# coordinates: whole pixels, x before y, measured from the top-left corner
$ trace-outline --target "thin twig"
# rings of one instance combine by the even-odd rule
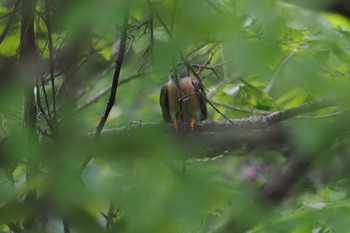
[[[222,10],[221,9],[217,7],[217,5],[213,3],[209,0],[205,0],[205,1],[214,11],[218,13],[222,13]]]
[[[121,68],[123,63],[125,53],[127,36],[128,29],[129,11],[129,3],[128,0],[124,1],[124,13],[122,25],[122,31],[120,44],[119,51],[116,61],[115,71],[114,72],[110,95],[109,98],[106,108],[96,129],[95,133],[95,137],[99,136],[108,118],[109,114],[111,110],[114,105],[118,86]],[[80,172],[82,172],[88,164],[92,158],[92,156],[88,156],[83,162],[83,163],[80,168]]]
[[[97,49],[92,48],[91,47],[87,53],[82,55],[78,58],[68,64],[65,64],[65,65],[59,72],[54,75],[55,78],[61,75],[65,72],[75,64],[79,62],[79,64],[74,68],[75,70],[75,72],[77,72],[85,65],[88,60],[89,57],[96,53],[97,53],[107,47],[108,47],[107,44]],[[62,83],[60,87],[59,87],[56,95],[56,99],[62,92],[62,88],[64,88],[64,83]],[[80,98],[88,91],[84,91],[76,97],[75,96],[75,100],[76,100]],[[113,69],[113,63],[111,63],[111,69]],[[46,78],[46,81],[50,81],[49,78]],[[98,75],[103,77],[103,75],[104,70],[101,75]]]
[[[337,99],[335,98],[326,98],[328,99],[323,99],[316,101],[303,104],[293,108],[287,109],[272,113],[263,117],[261,122],[265,125],[270,125],[281,121],[286,120],[304,113],[311,112],[316,110],[333,106],[337,106]]]
[[[177,43],[170,30],[167,26],[163,20],[154,10],[152,4],[149,0],[147,0],[148,3],[152,10],[154,15],[155,15],[162,26],[168,35],[170,40],[176,49],[180,56],[182,61],[186,65],[189,70],[191,70],[194,75],[198,80],[201,84],[202,82],[202,81],[198,74],[196,72],[191,66],[191,65],[184,55]]]
[[[171,20],[170,29],[170,33],[173,34],[175,22],[176,10],[177,10],[178,0],[174,0],[173,3],[173,5],[171,15]]]
[[[142,56],[143,60],[142,59],[142,63],[137,72],[138,73],[140,73],[144,67],[147,63],[149,58],[151,57],[152,59],[153,55],[154,37],[154,32],[153,17],[152,10],[150,10],[150,17],[148,21],[147,20],[148,24],[147,25],[149,26],[150,30],[150,43],[145,50]],[[146,32],[147,31],[143,32],[146,33]]]
[[[249,99],[247,95],[243,89],[241,85],[239,85],[239,89],[243,96],[246,102],[249,106],[253,115],[257,115],[256,114],[255,110],[251,104]]]
[[[199,75],[203,70],[207,68],[209,64],[211,64],[212,59],[218,49],[217,47],[215,50],[215,51],[212,52],[211,55],[205,65],[199,68],[199,69],[196,73]],[[211,70],[217,75],[214,69]]]
[[[273,87],[277,78],[277,77],[280,73],[280,72],[285,65],[286,65],[289,60],[291,60],[295,54],[295,52],[292,52],[284,58],[282,62],[279,64],[274,73],[269,84],[268,84],[264,90],[265,93],[269,93]]]
[[[217,108],[216,108],[206,96],[204,96],[207,103],[217,112],[224,118],[232,124],[233,124],[232,120],[227,117]]]
[[[47,124],[50,128],[52,130],[54,130],[52,125],[51,122],[50,118],[48,117],[41,103],[40,86],[36,80],[35,84],[36,88],[35,92],[36,96],[36,105],[38,106],[39,110],[44,118]]]
[[[80,56],[75,60],[61,68],[61,70],[54,74],[55,79],[56,78],[59,76],[60,76],[67,70],[77,63],[81,63],[79,64],[79,68],[83,65],[87,58],[94,54],[99,52],[108,47],[110,47],[111,43],[109,43],[99,48],[95,49],[90,49],[87,53],[83,54]],[[50,81],[51,81],[50,76],[49,77],[45,77],[45,84]],[[84,60],[83,61],[83,62],[80,61]]]
[[[214,68],[210,66],[201,65],[197,64],[191,64],[191,66],[196,68],[200,69],[200,71],[201,73],[204,69],[211,70],[218,79],[220,78],[218,74],[215,69],[216,68]],[[199,74],[198,70],[197,73]]]
[[[113,222],[114,215],[114,211],[115,212],[113,203],[110,203],[110,204],[107,215],[106,216],[106,230],[109,231],[111,230]]]
[[[34,13],[36,4],[36,0],[26,0],[21,2],[21,18],[20,41],[20,45],[19,56],[20,62],[26,63],[27,59],[32,59],[37,60],[37,47],[35,43],[34,32]],[[24,111],[24,118],[23,120],[25,129],[29,139],[35,141],[38,135],[36,130],[37,116],[37,110],[35,102],[34,88],[35,84],[33,79],[33,83],[28,84],[28,90],[25,98]],[[31,156],[27,156],[25,182],[30,182],[37,171],[37,165]],[[37,230],[35,218],[34,214],[28,214],[23,222],[23,226],[26,231],[35,231]],[[24,203],[27,208],[35,206],[37,198],[36,199],[37,191],[35,190],[29,190],[24,199]],[[32,75],[38,75],[37,73]]]
[[[40,27],[41,21],[41,17],[37,17],[35,21],[36,25],[35,26],[35,44],[38,44],[38,36],[40,29],[41,31]],[[42,13],[39,11],[43,11],[43,6],[42,4],[38,4],[40,5],[40,10],[38,11],[39,10],[35,10],[35,12],[39,12],[40,15]]]
[[[83,110],[88,107],[92,104],[97,102],[100,98],[109,92],[110,92],[112,87],[107,87],[98,94],[97,95],[93,97],[84,104],[74,111],[76,113]],[[120,81],[119,82],[118,86],[122,85],[131,81],[139,78],[148,73],[137,73],[137,74],[130,76]]]
[[[112,71],[114,67],[114,63],[112,63],[108,65],[108,67],[98,74],[95,79],[97,81],[92,83],[85,89],[85,90],[80,93],[79,94],[76,98],[76,100],[78,100],[84,96],[87,93],[94,87],[96,86],[96,82],[99,81],[105,77]]]
[[[58,127],[57,124],[57,117],[56,102],[55,83],[54,73],[55,67],[54,68],[53,48],[53,44],[51,28],[51,15],[49,1],[47,0],[45,2],[45,6],[46,20],[44,20],[44,21],[46,25],[48,36],[49,58],[50,62],[50,77],[52,92],[52,102],[53,110],[52,121],[55,128],[53,129],[54,134],[57,134]]]
[[[208,94],[207,95],[208,99],[209,98],[215,95],[216,92],[222,87],[241,77],[241,73],[239,72],[234,73],[231,77],[230,77],[226,79],[225,79],[221,82],[212,87],[211,88]]]
[[[40,78],[42,90],[43,91],[44,99],[47,110],[48,115],[50,120],[52,120],[53,119],[51,113],[50,105],[49,102],[48,97],[45,86],[44,79],[43,77]],[[37,90],[40,91],[40,90],[41,89]]]
[[[140,66],[137,71],[137,73],[140,73],[141,71],[147,63],[147,59],[149,58],[149,54],[151,49],[151,46],[153,45],[149,44],[142,55],[142,59],[143,58]]]
[[[105,219],[107,220],[107,215],[101,211],[100,212],[101,216]]]
[[[261,94],[264,94],[264,92],[258,88],[251,84],[247,81],[244,79],[243,78],[241,75],[238,79],[244,84],[248,87],[257,92]]]
[[[209,66],[210,62],[211,64],[212,58],[216,52],[218,48],[219,47],[217,47],[214,52],[212,52],[210,57],[205,65],[193,64],[191,64],[191,66],[199,69],[197,72],[198,75],[205,69],[211,70],[218,79],[220,78],[217,72],[216,73],[216,68],[221,67],[219,66],[223,66],[230,63],[223,64],[225,63],[218,64],[214,66]]]
[[[22,1],[21,7],[21,20],[20,39],[19,54],[18,52],[20,62],[25,62],[29,58],[37,60],[37,56],[36,51],[37,51],[37,47],[35,43],[34,32],[34,12],[36,1],[34,0],[29,0],[27,1]],[[33,138],[36,138],[37,134],[36,129],[36,123],[37,109],[35,105],[35,100],[34,89],[35,85],[34,81],[29,88],[25,99],[24,110],[24,127]]]
[[[236,111],[247,113],[251,113],[252,112],[251,109],[242,108],[242,107],[235,106],[228,104],[217,101],[215,101],[211,100],[212,103],[218,106],[222,106],[223,107],[231,110]],[[266,115],[271,113],[271,111],[257,110],[256,108],[254,111],[259,114]]]
[[[136,42],[145,35],[147,34],[148,28],[150,23],[149,20],[144,22],[140,25],[140,29],[143,25],[144,29],[143,32],[135,38],[134,42]]]
[[[186,101],[186,99],[192,96],[197,95],[197,96],[200,95],[198,92],[194,92],[186,95],[183,95],[182,97],[178,99],[179,103],[181,101]]]
[[[349,111],[349,108],[343,110],[341,110],[337,112],[332,113],[318,116],[299,116],[296,118],[301,119],[319,119],[330,118],[341,115],[341,114],[345,114],[344,113]]]
[[[210,42],[206,42],[200,45],[188,53],[185,57],[187,59],[197,52],[199,51],[206,46],[210,44],[215,44],[212,46],[217,46],[215,45],[221,43],[218,41],[208,41]]]
[[[0,45],[4,39],[5,39],[9,30],[14,19],[16,13],[18,9],[20,4],[19,4],[21,0],[17,0],[16,4],[15,4],[14,8],[11,13],[10,17],[3,32],[0,37]]]
[[[231,62],[225,62],[211,66],[208,65],[206,66],[198,64],[191,64],[191,66],[196,68],[201,69],[201,68],[211,70],[217,78],[220,78],[216,71],[217,68],[221,67],[225,68],[223,69],[225,70],[226,69],[226,65],[233,63]],[[227,76],[228,75],[224,75],[224,80]],[[224,73],[226,72],[224,71]]]
[[[128,1],[125,1],[124,4],[125,9],[124,10],[124,14],[122,26],[122,32],[120,44],[119,51],[116,61],[116,65],[112,83],[111,90],[109,98],[104,114],[103,114],[99,123],[96,129],[95,136],[99,136],[108,118],[109,114],[111,110],[114,105],[118,86],[121,68],[123,63],[125,53],[127,34],[129,15],[129,5]]]
[[[9,13],[6,13],[0,16],[0,20],[4,19],[8,17],[13,13],[11,12],[7,12]]]
[[[222,46],[222,44],[220,44],[220,52],[222,64],[226,64],[227,63],[226,60],[224,50]],[[228,72],[229,74],[227,66],[223,66],[224,79],[228,78]]]
[[[154,40],[154,17],[152,12],[150,12],[150,54],[152,58],[153,56]]]
[[[57,133],[58,128],[57,123],[56,99],[55,83],[55,79],[54,75],[55,67],[53,55],[53,45],[51,27],[51,15],[49,1],[47,0],[45,2],[45,10],[46,18],[42,18],[46,26],[48,37],[49,56],[50,62],[50,68],[49,72],[51,84],[52,99],[52,113],[51,120],[53,127],[52,131],[55,136],[58,132]],[[44,79],[42,77],[42,84],[44,89],[45,83]],[[50,116],[51,109],[49,107],[48,110]],[[44,90],[44,95],[46,94]]]
[[[196,78],[198,80],[199,84],[203,90],[207,90],[203,84],[201,79],[199,76],[191,66],[190,62],[186,59],[179,46],[178,46],[176,41],[168,28],[165,23],[162,19],[157,13],[153,11],[153,12],[158,19],[164,29],[167,33],[170,39],[175,46],[182,60],[188,69],[192,71],[192,72]],[[211,107],[227,120],[231,123],[232,121],[228,118],[211,103],[210,100],[208,100],[205,94],[206,93],[200,92],[202,91],[197,90]],[[149,0],[147,0],[148,3],[152,9],[153,9],[152,5]]]

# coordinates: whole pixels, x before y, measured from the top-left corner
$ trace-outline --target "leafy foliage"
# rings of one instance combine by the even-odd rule
[[[23,33],[23,0],[17,9],[16,1],[4,0],[0,3],[0,139],[0,232],[262,232],[348,232],[349,226],[349,157],[349,96],[350,20],[334,12],[327,12],[327,3],[295,1],[249,0],[187,0],[79,1],[55,0],[35,1],[34,25],[36,52],[36,59],[22,59]],[[229,119],[255,116],[292,108],[311,101],[321,101],[330,97],[336,99],[336,105],[302,115],[282,125],[294,131],[285,131],[290,143],[284,147],[251,147],[244,142],[235,150],[222,150],[213,142],[187,140],[187,136],[159,126],[162,121],[158,100],[160,87],[166,82],[170,71],[180,63],[190,66],[202,79],[208,91],[208,99]],[[109,114],[105,129],[118,128],[111,132],[107,130],[99,137],[91,136],[97,125],[108,101],[115,63],[122,37],[122,25],[125,5],[129,5],[126,51],[123,58],[115,106]],[[261,196],[261,191],[270,188],[269,184],[284,175],[290,161],[299,157],[311,161],[305,172],[280,203]],[[35,93],[35,135],[31,137],[23,130],[23,115],[29,110],[22,103],[26,93]],[[209,106],[209,120],[222,120],[222,114]],[[232,131],[229,138],[240,132]],[[29,198],[34,193],[34,200]]]

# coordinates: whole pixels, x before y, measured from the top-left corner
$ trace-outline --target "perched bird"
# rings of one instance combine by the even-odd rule
[[[181,73],[178,74],[178,79],[176,74],[170,76],[170,80],[162,87],[160,97],[160,103],[163,117],[166,122],[172,122],[176,130],[180,129],[179,128],[179,124],[182,128],[187,122],[193,131],[196,121],[204,121],[207,117],[207,110],[205,96],[205,89],[202,83],[197,78],[188,77],[188,71],[184,69]]]

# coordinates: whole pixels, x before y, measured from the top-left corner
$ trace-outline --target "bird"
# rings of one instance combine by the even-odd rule
[[[205,88],[201,81],[197,78],[189,77],[188,70],[185,66],[179,73],[171,74],[168,82],[161,88],[160,99],[160,104],[164,121],[168,123],[173,123],[174,128],[178,131],[180,126],[184,129],[185,123],[190,125],[189,126],[193,131],[196,121],[202,121],[206,120],[207,116],[207,110],[205,94]]]

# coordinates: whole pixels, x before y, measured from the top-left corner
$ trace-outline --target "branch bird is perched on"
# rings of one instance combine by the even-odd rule
[[[179,130],[179,124],[182,128],[187,122],[193,131],[196,121],[204,121],[207,117],[207,110],[205,96],[205,89],[203,85],[200,80],[188,76],[188,71],[185,66],[179,73],[170,75],[170,80],[162,87],[160,97],[160,103],[164,120],[169,123],[173,122],[175,129]]]

